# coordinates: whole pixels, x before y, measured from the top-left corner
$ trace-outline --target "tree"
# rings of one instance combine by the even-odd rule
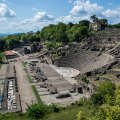
[[[69,41],[65,32],[61,33],[58,37],[58,41],[61,42],[69,42]]]
[[[71,28],[74,24],[71,22],[70,21],[67,25],[67,28],[68,30],[71,29]]]
[[[5,40],[4,39],[0,39],[0,50],[1,52],[4,48],[5,44]]]
[[[36,33],[36,35],[39,35],[40,33],[39,29]]]
[[[25,35],[22,35],[21,39],[22,41],[26,41],[27,40]]]
[[[40,42],[40,38],[37,34],[36,39],[37,40],[35,41]]]
[[[30,42],[36,41],[36,35],[31,35],[29,39],[29,41],[32,41]]]
[[[108,23],[108,20],[106,19],[98,19],[97,22],[100,23],[102,28],[103,28],[107,27]]]
[[[94,23],[95,21],[99,19],[95,16],[97,15],[93,15],[89,18],[93,20]]]
[[[0,64],[2,61],[2,54],[0,54]]]
[[[80,21],[79,22],[80,26],[88,26],[89,28],[90,21],[86,20],[82,20]]]

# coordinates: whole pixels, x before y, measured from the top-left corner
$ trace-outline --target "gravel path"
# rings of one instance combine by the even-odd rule
[[[22,110],[22,112],[26,112],[27,105],[25,103],[31,104],[31,100],[33,100],[33,102],[37,102],[37,100],[32,88],[32,87],[29,81],[26,73],[23,69],[24,68],[22,62],[18,61],[20,62],[15,62],[16,74],[17,72],[16,76],[17,74],[18,89],[18,91],[20,95]]]

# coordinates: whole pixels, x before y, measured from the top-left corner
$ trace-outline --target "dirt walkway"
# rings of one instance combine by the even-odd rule
[[[18,61],[20,62],[15,62],[16,74],[17,72],[16,76],[17,74],[18,89],[18,91],[20,95],[22,110],[22,112],[26,112],[27,105],[25,103],[31,104],[31,100],[33,100],[33,102],[37,102],[37,100],[32,88],[32,87],[29,81],[26,73],[23,69],[24,68],[22,62]],[[22,102],[23,101],[25,102]]]

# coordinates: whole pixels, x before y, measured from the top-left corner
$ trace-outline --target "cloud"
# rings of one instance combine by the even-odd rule
[[[61,22],[66,23],[66,24],[70,22],[77,23],[81,20],[86,20],[84,19],[89,20],[90,20],[89,16],[79,17],[75,17],[71,15],[67,15],[69,16],[62,16],[56,19],[55,21],[56,23]]]
[[[0,22],[5,21],[6,21],[6,18],[4,18],[0,17]]]
[[[114,5],[112,3],[108,3],[110,5]]]
[[[103,7],[102,6],[98,6],[97,3],[95,3],[91,4],[89,0],[87,0],[85,3],[84,0],[80,1],[79,2],[78,0],[74,2],[74,6],[72,10],[69,12],[74,15],[79,15],[84,14],[84,15],[88,14],[92,15],[93,14],[99,15],[101,12],[102,10],[103,12]]]
[[[106,11],[102,12],[103,16],[107,17],[108,18],[119,18],[120,16],[120,11],[107,9]]]
[[[67,1],[70,3],[73,1],[71,0]]]
[[[33,10],[39,11],[39,9],[35,8],[30,9]]]
[[[0,17],[10,17],[8,18],[15,17],[16,16],[15,12],[9,9],[6,4],[1,3],[0,6]]]
[[[46,15],[48,14],[44,11],[43,12],[39,12],[36,14],[35,15],[33,18],[29,19],[25,19],[19,23],[22,24],[20,25],[32,23],[33,22],[38,22],[36,21],[40,22],[49,21],[53,21],[54,19],[54,17],[50,15]]]
[[[7,2],[9,1],[1,0],[4,2],[8,4],[13,4],[9,2]]]

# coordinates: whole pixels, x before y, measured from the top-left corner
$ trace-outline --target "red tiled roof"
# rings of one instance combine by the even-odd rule
[[[6,51],[6,55],[13,55],[16,54],[12,51]]]
[[[89,24],[99,24],[101,23],[94,22],[92,23]]]

